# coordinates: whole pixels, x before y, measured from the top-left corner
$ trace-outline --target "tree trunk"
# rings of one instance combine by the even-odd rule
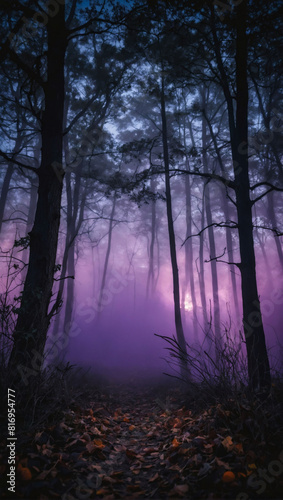
[[[201,232],[199,239],[199,270],[197,267],[198,278],[199,282],[200,296],[203,315],[203,329],[204,333],[208,341],[208,333],[209,335],[208,329],[209,321],[207,312],[206,293],[205,287],[204,268],[204,232]],[[201,214],[201,228],[205,228],[205,223],[204,200],[204,189],[203,191],[202,203]],[[196,148],[195,141],[192,126],[192,122],[189,120],[189,130],[191,141],[193,148]]]
[[[212,223],[211,203],[210,196],[209,185],[205,183],[204,190],[204,199],[206,215],[206,220],[208,228],[209,250],[210,248],[211,268],[212,287],[213,297],[213,322],[215,342],[215,359],[217,360],[219,349],[221,349],[221,339],[220,316],[220,311],[219,296],[218,283],[217,264],[215,259],[216,255],[216,248],[213,228]],[[204,173],[208,173],[208,161],[206,149],[207,148],[206,137],[206,122],[204,117],[202,117],[202,149],[203,151],[202,156],[204,169]],[[205,100],[203,95],[203,106],[205,106],[204,100]]]
[[[253,234],[252,205],[250,197],[248,148],[243,149],[243,145],[247,146],[248,142],[248,92],[247,69],[247,37],[246,30],[247,8],[247,0],[243,0],[237,8],[236,71],[236,121],[235,128],[230,128],[235,181],[239,239],[241,260],[240,267],[242,282],[243,322],[247,348],[249,379],[253,390],[259,389],[270,388],[271,381],[270,376],[270,369],[266,346],[257,286]]]
[[[267,274],[268,272],[268,276],[272,276],[272,271],[269,262],[265,247],[265,245],[259,232],[258,228],[256,228],[255,233],[257,237],[262,254],[264,262],[266,269]]]
[[[146,292],[147,297],[149,296],[149,292],[153,293],[154,291],[155,280],[154,265],[154,250],[156,235],[156,201],[152,199],[151,206],[151,237],[149,251],[149,266],[147,279]],[[151,177],[151,193],[155,193],[156,186],[155,181],[153,177]]]
[[[9,162],[7,168],[4,178],[1,191],[0,200],[0,233],[1,233],[4,215],[7,198],[12,177],[13,173],[15,170],[15,166],[13,162]],[[20,127],[20,121],[18,117],[17,122],[17,136],[15,142],[13,154],[17,154],[22,144],[22,139]],[[15,93],[16,98],[20,100],[20,82]]]
[[[34,221],[37,202],[38,182],[38,177],[36,176],[31,176],[30,198],[28,211],[27,218],[26,234],[27,236],[30,232],[32,228]],[[22,259],[25,264],[28,261],[29,249],[25,248],[22,253]],[[23,281],[24,281],[26,274],[26,268],[25,266],[23,270],[22,277]]]
[[[65,351],[64,346],[68,344],[68,336],[71,325],[74,297],[74,290],[75,284],[74,280],[75,274],[75,241],[83,221],[83,217],[86,198],[86,187],[81,194],[81,175],[83,167],[83,160],[75,171],[74,187],[74,193],[72,193],[71,178],[71,173],[67,171],[65,176],[67,197],[67,230],[59,286],[56,300],[58,309],[61,307],[66,280],[67,278],[67,290],[65,304],[62,345],[59,349],[63,351],[58,358],[63,359]],[[57,341],[60,327],[60,314],[57,313],[52,333],[54,340]]]
[[[189,375],[189,369],[187,363],[187,351],[181,316],[180,299],[179,273],[178,271],[176,247],[172,208],[172,203],[170,181],[169,159],[166,112],[164,86],[164,77],[162,74],[161,99],[162,136],[165,174],[166,200],[167,216],[171,262],[173,278],[173,291],[174,303],[175,323],[177,339],[180,349],[181,373],[182,377],[187,378]]]
[[[226,172],[224,166],[220,150],[218,146],[216,137],[213,131],[211,123],[206,114],[204,109],[204,115],[209,128],[210,135],[214,145],[222,175],[225,177]],[[239,318],[240,316],[240,310],[237,290],[236,275],[233,269],[230,274],[233,294],[236,317]],[[233,241],[231,232],[232,230],[226,226],[226,241],[228,260],[230,262],[234,262],[234,256]],[[223,209],[225,221],[230,221],[230,210],[225,188],[221,185],[222,201]]]
[[[5,174],[1,191],[0,202],[0,231],[1,233],[4,216],[4,214],[8,193],[11,180],[14,170],[14,164],[10,163],[9,163]]]
[[[64,320],[64,324],[63,329],[64,333],[63,346],[68,344],[69,335],[70,327],[71,329],[73,310],[74,302],[75,280],[74,281],[75,273],[75,238],[74,238],[68,254],[68,272],[67,287],[66,302]],[[63,358],[67,351],[67,350],[64,346],[63,350]]]
[[[112,237],[113,229],[113,221],[115,213],[117,195],[116,192],[114,194],[112,208],[110,216],[109,227],[108,236],[107,247],[104,264],[101,284],[98,302],[98,316],[101,311],[103,305],[102,301],[103,297],[103,292],[105,288],[107,274],[110,254],[111,250]]]
[[[186,233],[185,254],[185,296],[187,291],[188,283],[190,284],[190,293],[192,306],[193,322],[193,336],[196,342],[198,341],[198,332],[197,309],[197,304],[196,300],[195,287],[193,267],[193,253],[192,238],[188,238],[191,236],[192,232],[191,189],[190,176],[186,174],[185,181],[186,205]]]
[[[233,293],[234,307],[237,318],[240,318],[240,309],[238,295],[236,278],[236,274],[233,268],[230,273],[231,283]],[[231,233],[232,229],[226,227],[225,230],[228,261],[230,262],[234,262],[234,254],[232,234]],[[230,221],[230,211],[228,203],[226,193],[221,185],[222,198],[222,202],[225,220],[226,221]]]
[[[45,100],[45,106],[42,119],[42,150],[41,165],[38,172],[39,179],[38,198],[34,224],[30,236],[30,254],[27,274],[22,295],[22,299],[14,334],[14,343],[9,362],[9,367],[15,378],[15,383],[28,385],[30,376],[37,375],[41,368],[43,361],[43,356],[47,333],[51,317],[48,310],[52,293],[53,281],[59,230],[63,172],[57,169],[62,169],[63,108],[64,104],[64,62],[66,46],[65,17],[65,6],[59,3],[57,15],[48,19],[47,30],[48,37],[47,48],[47,79],[44,86]]]
[[[246,28],[247,18],[247,0],[243,0],[236,8],[236,119],[235,121],[233,100],[230,90],[228,77],[224,66],[220,49],[220,42],[216,33],[214,6],[211,6],[212,22],[212,33],[218,69],[221,78],[221,82],[227,105],[233,164],[238,223],[240,254],[241,261],[239,265],[241,276],[241,285],[243,308],[243,323],[246,341],[248,363],[249,381],[253,390],[269,389],[271,384],[270,369],[266,346],[257,286],[253,233],[252,204],[250,197],[248,148],[248,91],[247,68],[248,53]]]
[[[198,343],[198,330],[197,307],[194,276],[193,263],[193,247],[191,235],[192,233],[192,211],[191,188],[191,184],[190,175],[185,175],[185,188],[186,210],[186,231],[185,254],[185,278],[183,292],[183,300],[184,308],[185,310],[188,287],[188,283],[190,286],[190,295],[192,308],[193,322],[193,336],[196,343]],[[187,152],[186,127],[186,122],[184,118],[183,129],[183,133],[181,138],[181,129],[179,134],[181,140],[183,139],[184,148]],[[193,146],[195,145],[191,125],[189,122],[189,129]],[[186,169],[189,170],[189,162],[186,158]],[[185,102],[185,109],[187,112],[186,106]]]
[[[272,192],[267,195],[268,210],[267,208],[269,218],[271,223],[271,227],[273,228],[277,228],[277,223],[275,211],[274,206],[274,192]],[[283,256],[281,240],[282,237],[279,236],[279,237],[275,235],[274,237],[277,251],[280,264],[283,269]]]
[[[202,307],[203,314],[204,330],[204,334],[208,337],[209,323],[208,315],[207,311],[206,292],[204,272],[204,234],[202,231],[199,237],[199,260],[200,260],[198,273],[199,279],[200,295]],[[204,190],[203,192],[202,204],[201,217],[201,228],[205,228],[205,224],[204,195]]]

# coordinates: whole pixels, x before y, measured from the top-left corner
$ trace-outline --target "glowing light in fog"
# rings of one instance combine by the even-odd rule
[[[193,308],[193,306],[189,295],[187,294],[186,294],[184,303],[184,307],[186,311],[191,311]]]

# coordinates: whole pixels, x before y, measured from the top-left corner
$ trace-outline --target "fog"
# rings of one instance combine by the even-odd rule
[[[163,201],[156,201],[156,207],[159,212],[159,248],[160,255],[158,278],[155,290],[148,289],[148,234],[136,232],[136,225],[140,226],[149,209],[149,205],[143,205],[139,208],[131,201],[132,221],[120,223],[113,229],[112,243],[105,285],[99,306],[100,291],[107,241],[107,229],[109,221],[104,221],[87,236],[81,234],[76,245],[75,279],[65,278],[64,294],[69,281],[74,287],[74,300],[70,330],[64,333],[64,317],[66,304],[64,300],[60,312],[51,322],[45,351],[47,362],[53,364],[63,361],[113,380],[147,380],[165,377],[164,372],[178,376],[178,370],[168,364],[170,358],[166,343],[154,334],[175,337],[173,289],[168,239]],[[265,259],[262,253],[262,248],[255,239],[258,283],[268,350],[272,369],[279,370],[282,366],[282,354],[283,336],[282,332],[283,310],[282,272],[273,237],[266,232]],[[177,213],[176,222],[178,242],[177,250],[181,288],[182,316],[186,341],[188,345],[203,351],[206,346],[204,342],[205,335],[214,325],[205,325],[200,297],[200,288],[197,277],[197,253],[199,249],[199,237],[194,238],[193,243],[196,256],[195,281],[198,329],[194,329],[192,304],[189,290],[184,291],[185,276],[184,248],[181,237],[184,227],[182,210]],[[222,335],[227,330],[235,340],[242,327],[242,317],[236,314],[231,288],[230,278],[233,271],[236,275],[239,301],[241,305],[240,279],[239,270],[220,261],[217,265]],[[4,292],[9,273],[7,269],[9,253],[14,241],[12,233],[16,239],[25,234],[23,225],[10,222],[3,233],[2,258],[2,292]],[[210,263],[204,262],[206,295],[209,320],[213,323],[213,298]],[[12,301],[20,289],[25,270],[11,283],[20,285],[9,294]],[[14,249],[14,259],[28,258],[20,250]],[[221,250],[224,236],[221,229],[216,242]],[[57,261],[62,260],[63,245],[59,244]],[[126,203],[129,209],[127,200],[119,199],[118,209]],[[60,320],[58,331],[54,334],[54,322]],[[206,245],[204,260],[209,259],[209,251]],[[97,235],[105,235],[97,244]],[[55,280],[54,297],[59,284]],[[63,219],[62,234],[65,232]],[[182,186],[177,186],[182,193]],[[245,348],[242,340],[243,354]],[[22,210],[26,209],[23,202]]]
[[[85,247],[83,256],[79,257],[76,266],[73,319],[68,339],[64,336],[62,324],[57,338],[53,338],[51,325],[47,346],[48,360],[52,363],[56,358],[57,348],[61,339],[66,348],[62,349],[64,360],[114,380],[148,379],[162,377],[163,372],[178,376],[178,370],[168,364],[170,357],[164,341],[153,334],[175,337],[172,273],[170,266],[168,243],[164,234],[164,253],[168,258],[161,263],[160,274],[156,290],[152,293],[146,293],[148,259],[146,255],[146,244],[142,242],[129,270],[128,255],[130,240],[128,228],[122,230],[117,228],[117,238],[114,231],[111,261],[100,307],[98,306],[99,288],[102,272],[102,264],[98,268],[97,259],[93,258],[93,253]],[[283,357],[282,348],[283,337],[282,333],[283,309],[282,274],[273,243],[270,238],[268,270],[257,245],[257,271],[263,317],[271,364],[274,369],[280,369]],[[228,329],[233,339],[238,337],[239,329],[242,329],[242,318],[236,315],[229,281],[231,272],[236,272],[225,263],[218,263],[222,334]],[[188,291],[182,309],[182,315],[186,340],[188,344],[201,350],[205,348],[203,344],[206,332],[210,330],[208,324],[205,329],[200,299],[197,295],[198,330],[194,332],[192,307]],[[208,306],[211,316],[213,298],[211,286],[210,263],[205,263],[205,280]],[[179,248],[180,274],[182,278],[183,250]],[[64,304],[60,314],[64,314]],[[238,286],[240,281],[237,272]],[[240,288],[238,292],[240,298]]]

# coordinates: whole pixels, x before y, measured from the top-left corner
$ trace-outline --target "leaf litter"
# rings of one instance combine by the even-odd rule
[[[19,440],[17,451],[17,498],[80,500],[99,498],[106,500],[150,498],[157,499],[235,499],[240,492],[248,492],[248,498],[255,498],[255,490],[248,489],[247,480],[251,474],[256,474],[258,469],[267,469],[269,461],[277,458],[281,451],[279,442],[271,439],[266,445],[266,436],[258,434],[254,437],[252,429],[253,407],[247,404],[242,410],[237,401],[230,401],[229,405],[217,404],[203,410],[190,409],[182,393],[175,390],[166,396],[166,401],[156,397],[156,390],[124,387],[117,389],[96,392],[92,400],[81,406],[74,402],[64,410],[59,421],[47,422],[45,427],[25,437],[23,446]],[[264,498],[277,498],[283,490],[283,474],[267,486]],[[6,477],[8,466],[4,449],[6,444],[3,439],[1,443],[1,473]],[[1,483],[1,498],[5,497],[5,488]]]

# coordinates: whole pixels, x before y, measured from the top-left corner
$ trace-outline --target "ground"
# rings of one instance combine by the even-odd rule
[[[260,418],[267,419],[269,426],[274,418],[267,406],[255,409],[254,403],[226,399],[226,403],[211,404],[205,409],[192,404],[186,392],[176,384],[168,387],[113,384],[96,390],[84,404],[74,400],[63,410],[53,413],[39,428],[19,435],[17,446],[17,472],[16,476],[17,492],[10,496],[15,499],[19,498],[46,500],[57,498],[65,500],[82,500],[98,498],[106,500],[143,498],[160,499],[203,499],[207,500],[224,499],[244,500],[273,498],[278,500],[283,498],[283,459],[281,435],[276,427],[268,433],[265,423]],[[1,444],[1,497],[7,497],[7,462],[6,441],[2,439]]]

